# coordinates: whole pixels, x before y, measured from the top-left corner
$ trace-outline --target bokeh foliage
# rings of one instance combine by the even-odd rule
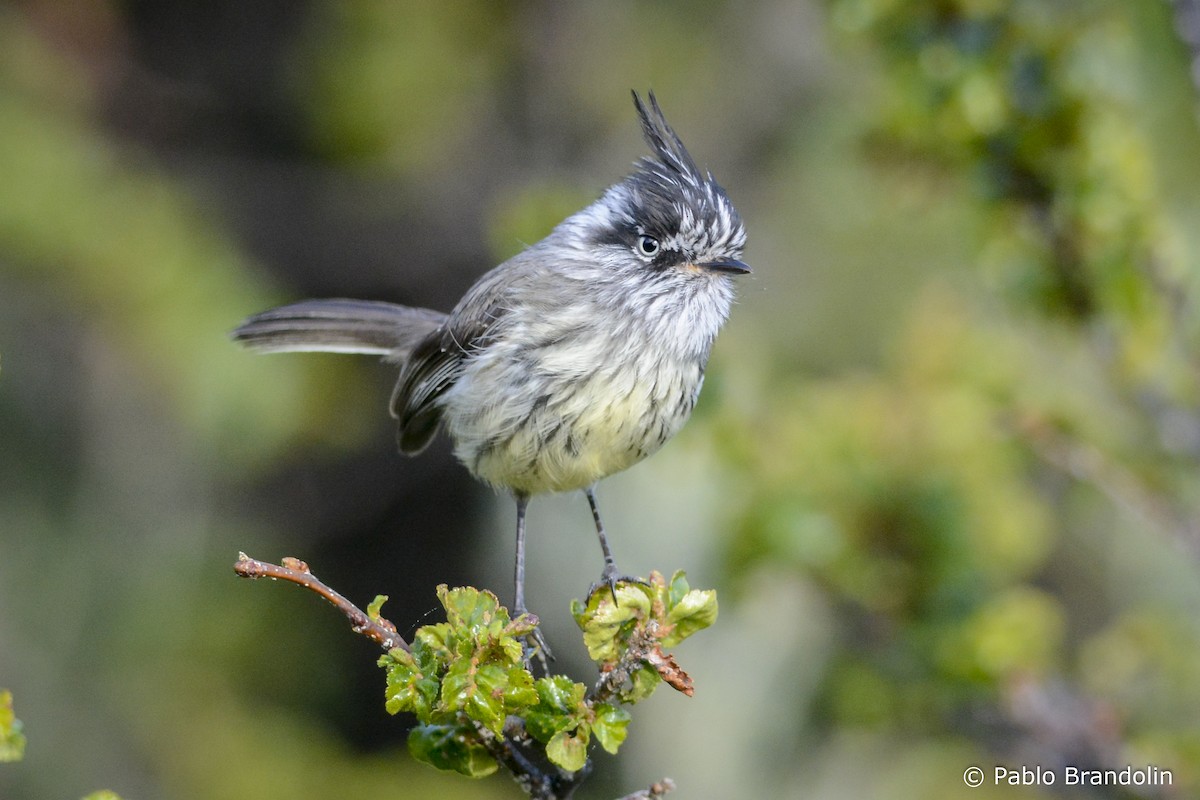
[[[0,762],[18,761],[23,759],[26,742],[21,721],[16,718],[13,710],[12,695],[9,690],[0,690]]]
[[[1200,775],[1195,667],[1200,661],[1195,559],[1200,551],[1196,431],[1200,430],[1195,227],[1179,229],[1161,185],[1161,144],[1143,94],[1155,76],[1141,53],[1154,16],[1139,3],[886,2],[838,0],[828,5],[840,46],[877,61],[880,99],[863,143],[882,180],[963,181],[976,213],[968,235],[977,254],[964,273],[937,279],[918,294],[880,369],[869,374],[785,381],[752,417],[724,413],[720,424],[730,462],[752,478],[730,550],[731,568],[744,586],[766,570],[789,570],[816,584],[835,611],[838,643],[814,697],[813,731],[868,730],[890,737],[959,738],[984,763],[1091,764],[1092,768],[1155,764],[1174,770],[1173,796],[1196,791]],[[1191,90],[1182,72],[1163,91]]]

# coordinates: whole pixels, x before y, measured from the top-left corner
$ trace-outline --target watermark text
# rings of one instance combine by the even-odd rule
[[[968,787],[976,788],[983,785],[1044,786],[1172,786],[1174,778],[1171,770],[1148,764],[1143,766],[1129,765],[1114,769],[1093,769],[1071,765],[1047,767],[1041,765],[1001,766],[982,767],[977,765],[969,766],[963,773],[963,781]]]

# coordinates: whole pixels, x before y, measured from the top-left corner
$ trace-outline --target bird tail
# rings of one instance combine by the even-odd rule
[[[304,301],[271,309],[250,317],[231,333],[232,339],[256,352],[331,352],[381,355],[393,361],[402,361],[418,342],[441,325],[448,318],[441,312],[383,302],[343,299]]]

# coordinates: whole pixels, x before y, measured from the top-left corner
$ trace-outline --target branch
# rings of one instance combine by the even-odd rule
[[[552,768],[544,769],[534,763],[519,744],[530,742],[523,719],[511,715],[506,722],[503,736],[497,736],[484,726],[476,724],[481,739],[491,755],[510,772],[514,780],[532,800],[567,800],[591,772],[592,764],[590,758],[583,768],[572,773]]]
[[[676,788],[674,782],[669,778],[665,778],[653,784],[647,788],[618,799],[621,800],[655,800],[655,798],[661,798]]]
[[[240,553],[234,569],[239,576],[254,579],[265,577],[294,583],[318,594],[341,611],[349,620],[354,632],[366,636],[376,642],[385,650],[399,648],[408,651],[410,646],[398,633],[394,624],[382,617],[373,619],[338,592],[325,584],[309,571],[308,565],[299,559],[284,557],[282,566],[252,559],[244,553]]]

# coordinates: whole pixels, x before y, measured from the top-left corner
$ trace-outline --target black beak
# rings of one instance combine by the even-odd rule
[[[747,274],[751,272],[751,268],[741,261],[734,259],[717,259],[710,261],[697,263],[696,266],[702,269],[710,271],[732,274]]]

